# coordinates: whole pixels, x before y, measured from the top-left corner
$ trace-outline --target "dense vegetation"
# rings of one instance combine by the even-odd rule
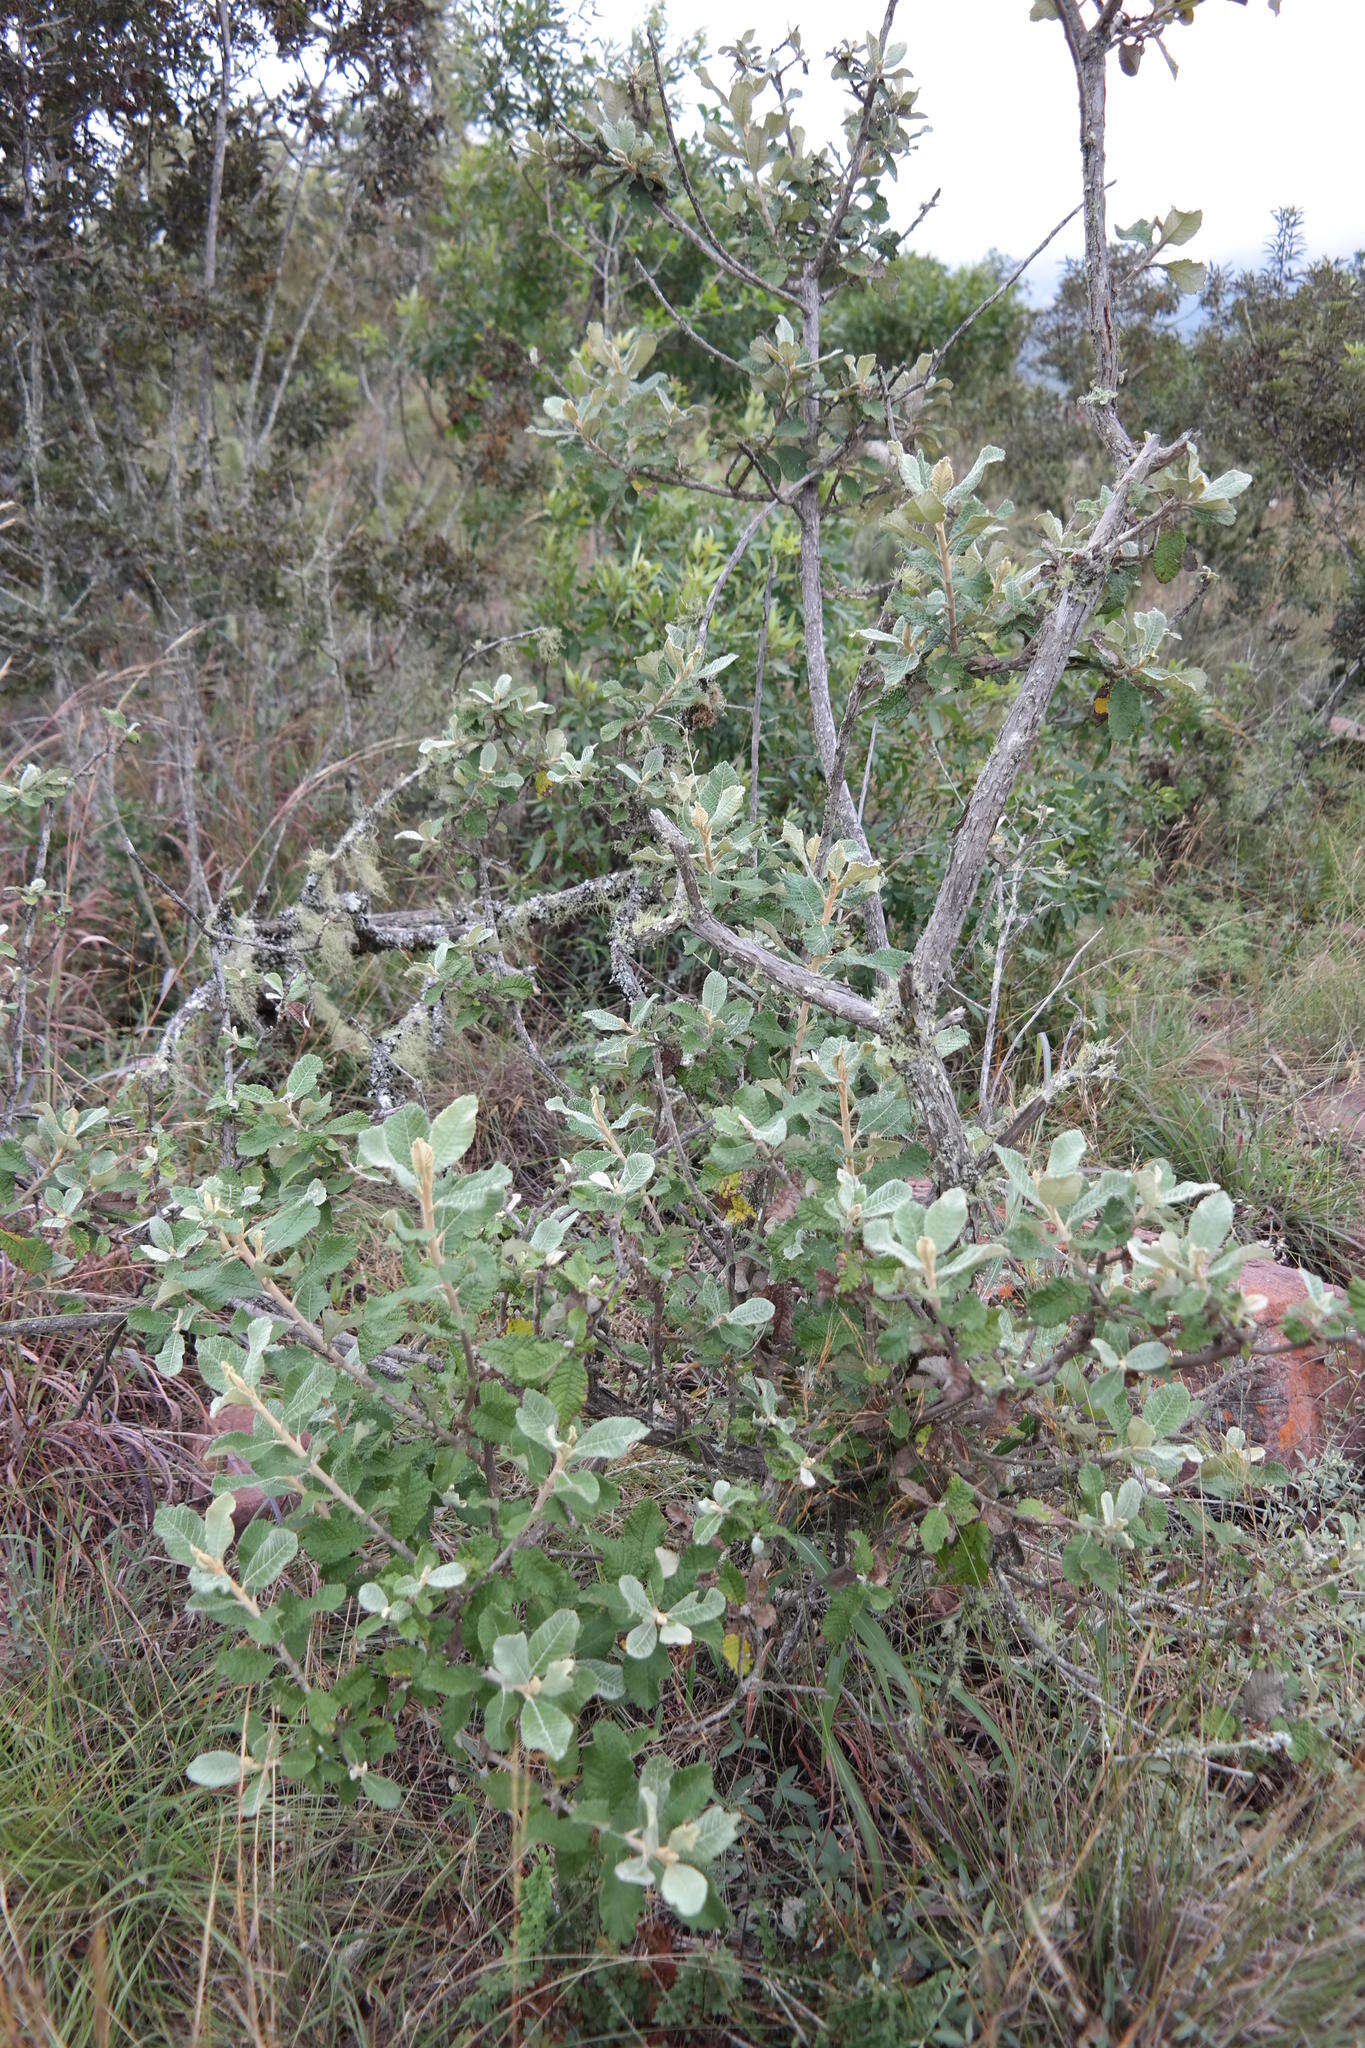
[[[1106,212],[1105,94],[1199,28],[1200,0],[1034,0],[1033,15],[1076,81],[1086,259],[1037,312],[1005,258],[956,271],[913,251],[918,92],[894,20],[822,57],[745,35],[708,62],[654,19],[628,49],[602,50],[550,0],[460,9],[135,2],[10,13],[0,45],[0,461],[7,928],[0,942],[0,1591],[0,2038],[17,2042],[1248,2042],[1356,2042],[1365,2028],[1364,1507],[1348,1403],[1316,1392],[1297,1444],[1258,1433],[1260,1380],[1307,1344],[1348,1375],[1365,1323],[1361,1124],[1365,592],[1355,483],[1365,440],[1365,278],[1359,258],[1307,264],[1287,209],[1255,274],[1205,274],[1196,207],[1170,205],[1121,230]],[[848,108],[837,144],[804,132],[802,81],[827,60]],[[1266,1241],[1305,1277],[1267,1342],[1258,1287]]]

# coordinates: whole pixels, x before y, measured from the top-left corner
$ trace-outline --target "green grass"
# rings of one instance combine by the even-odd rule
[[[399,1815],[378,1819],[291,1800],[274,1825],[240,1824],[230,1802],[201,1799],[184,1780],[186,1762],[205,1746],[236,1745],[235,1709],[217,1692],[201,1639],[169,1625],[161,1570],[125,1557],[70,1581],[65,1591],[16,1571],[24,1596],[0,1692],[0,1863],[7,1899],[0,1951],[10,2011],[0,2006],[0,2039],[186,2048],[186,2043],[363,2043],[396,2038],[415,1997],[432,1997],[455,1930],[463,1925],[471,1836],[420,1794]]]
[[[1359,1613],[1365,1582],[1365,1491],[1353,1468],[1329,1459],[1259,1519],[1253,1571],[1218,1547],[1183,1580],[1162,1564],[1135,1574],[1128,1625],[1109,1636],[1101,1600],[1070,1618],[1060,1585],[1015,1583],[1012,1611],[992,1587],[943,1614],[915,1579],[880,1623],[865,1620],[840,1648],[810,1634],[791,1668],[765,1684],[753,1728],[715,1727],[711,1759],[724,1796],[751,1815],[727,1886],[736,1920],[723,1945],[692,1940],[660,1920],[625,1957],[603,1947],[586,1897],[558,1889],[533,1849],[513,1889],[506,1823],[466,1811],[415,1731],[399,1813],[346,1812],[287,1793],[260,1824],[241,1824],[231,1799],[193,1792],[183,1770],[197,1751],[237,1740],[241,1700],[218,1690],[199,1631],[172,1616],[164,1570],[134,1554],[13,1556],[10,1636],[0,1688],[0,2045],[285,2048],[648,2042],[652,2048],[994,2043],[996,2048],[1064,2048],[1089,2029],[1095,2044],[1350,2048],[1365,2035],[1365,1785],[1350,1761],[1365,1740]],[[1249,1669],[1284,1672],[1291,1720],[1309,1699],[1322,1734],[1293,1762],[1216,1750]]]
[[[1086,1009],[1100,1020],[1116,1049],[1116,1078],[1093,1107],[1096,1155],[1116,1159],[1165,1156],[1188,1178],[1218,1182],[1234,1196],[1244,1234],[1264,1239],[1286,1256],[1340,1282],[1365,1265],[1365,1154],[1314,1126],[1314,1105],[1359,1082],[1365,1063],[1365,976],[1360,973],[1358,932],[1341,916],[1341,905],[1307,889],[1307,873],[1317,855],[1301,853],[1298,864],[1281,870],[1282,901],[1273,904],[1241,890],[1246,877],[1186,873],[1111,920],[1081,982]],[[1300,887],[1322,918],[1295,910]]]

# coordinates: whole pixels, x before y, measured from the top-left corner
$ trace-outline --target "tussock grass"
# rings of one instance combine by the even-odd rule
[[[239,1707],[216,1687],[203,1637],[173,1614],[163,1570],[114,1545],[81,1570],[56,1571],[45,1550],[10,1555],[14,1620],[0,1687],[0,2042],[85,2044],[377,2044],[740,2043],[990,2043],[999,2048],[1100,2044],[1350,2048],[1365,2035],[1365,1780],[1350,1760],[1365,1726],[1356,1573],[1340,1567],[1340,1544],[1365,1523],[1360,1476],[1331,1458],[1258,1519],[1257,1574],[1238,1579],[1211,1553],[1202,1576],[1179,1583],[1162,1564],[1136,1574],[1128,1625],[1109,1631],[1103,1605],[1014,1572],[1011,1593],[964,1587],[955,1606],[924,1584],[839,1644],[807,1638],[792,1668],[772,1674],[747,1732],[720,1716],[711,1733],[716,1781],[751,1817],[727,1885],[736,1923],[723,1946],[647,1921],[628,1956],[603,1948],[590,1909],[514,1828],[452,1795],[445,1760],[414,1732],[398,1814],[344,1812],[289,1794],[257,1824],[186,1787],[183,1766],[200,1748],[237,1743]],[[1227,1708],[1253,1669],[1278,1669],[1336,1738],[1276,1757],[1251,1730],[1228,1738]],[[1337,1563],[1305,1560],[1301,1529]]]

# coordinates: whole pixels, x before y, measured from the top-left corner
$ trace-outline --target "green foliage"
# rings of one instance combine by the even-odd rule
[[[444,247],[401,309],[407,357],[444,401],[429,472],[455,442],[479,494],[421,535],[427,471],[391,506],[383,479],[334,555],[331,505],[298,507],[310,449],[354,428],[385,337],[362,331],[353,357],[309,351],[302,394],[261,429],[246,330],[211,360],[188,540],[178,355],[157,358],[170,400],[148,429],[168,484],[142,538],[150,617],[169,633],[168,584],[240,647],[307,588],[311,654],[346,691],[336,612],[416,636],[447,684],[445,726],[421,742],[415,769],[351,821],[274,915],[230,879],[215,900],[198,843],[191,714],[179,738],[191,928],[208,966],[153,1059],[107,1102],[21,1108],[30,950],[53,825],[72,840],[73,781],[33,766],[0,788],[0,808],[38,837],[10,979],[4,1255],[66,1307],[95,1263],[128,1253],[141,1281],[127,1324],[152,1383],[189,1375],[231,1419],[211,1500],[161,1503],[154,1528],[242,1701],[241,1737],[184,1756],[188,1780],[253,1820],[296,1791],[391,1815],[411,1796],[415,1751],[436,1744],[455,1800],[506,1816],[532,1957],[546,1944],[552,1889],[591,1898],[607,1940],[626,1944],[660,1907],[699,1933],[721,1929],[741,1847],[789,1799],[806,1862],[845,1854],[790,1789],[716,1783],[671,1740],[679,1702],[707,1686],[749,1723],[790,1644],[810,1657],[811,1736],[880,1891],[886,1858],[841,1715],[846,1675],[867,1665],[895,1717],[931,1711],[891,1632],[913,1598],[937,1619],[1001,1608],[1064,1671],[1013,1588],[1064,1583],[1122,1665],[1140,1588],[1189,1575],[1275,1510],[1287,1476],[1197,1392],[1203,1369],[1242,1357],[1257,1335],[1231,1197],[1151,1144],[1128,1167],[1097,1166],[1057,1101],[1111,1070],[1113,1049],[1078,1029],[1023,1100],[1013,1060],[1062,988],[1052,977],[1002,1045],[1005,972],[1051,970],[1059,938],[1113,900],[1124,819],[1158,745],[1185,761],[1203,745],[1208,678],[1183,656],[1175,599],[1140,609],[1145,574],[1174,585],[1192,548],[1232,527],[1249,471],[1209,464],[1184,432],[1029,524],[993,488],[1002,448],[957,449],[940,349],[997,272],[952,279],[902,256],[885,189],[921,120],[899,45],[842,45],[852,155],[809,147],[794,111],[798,45],[735,44],[725,84],[702,72],[702,139],[682,145],[661,100],[674,72],[651,44],[559,117],[554,10],[511,10],[506,78],[465,55],[466,133],[436,195]],[[514,435],[526,471],[554,475],[542,584],[554,633],[519,657],[444,665],[454,516],[494,504]],[[59,677],[78,652],[48,633],[78,557],[72,494],[27,573],[48,614],[33,651]],[[1155,261],[1160,304],[1192,285],[1192,211],[1126,230],[1132,290]],[[857,1986],[851,2024],[905,2028],[959,1996],[918,1953],[913,1997]],[[507,1135],[486,1077],[495,1041],[516,1044],[541,1127],[533,1160]],[[1020,311],[1006,293],[976,330],[962,391],[983,401],[1018,353]],[[1337,1345],[1365,1328],[1365,1299],[1309,1281],[1298,1333]],[[279,225],[280,167],[264,146],[232,157],[244,217]],[[203,231],[158,169],[144,186],[155,233],[184,264]],[[200,1117],[173,1117],[185,1036],[206,1019],[217,1037]],[[571,943],[591,960],[549,1039],[533,1009]],[[49,452],[70,495],[84,420],[70,379]],[[392,158],[379,128],[352,200],[376,220]],[[237,455],[213,427],[214,380],[243,401]],[[108,786],[109,830],[144,892],[144,866]],[[241,289],[261,255],[249,227],[223,253]],[[339,1054],[277,1055],[328,1018]],[[127,255],[112,197],[91,246]],[[1180,776],[1142,812],[1159,824],[1184,801]],[[350,211],[300,183],[344,241]],[[1261,1746],[1313,1748],[1311,1717]],[[1022,1782],[998,1719],[975,1721]],[[888,1544],[887,1495],[916,1512]],[[1112,393],[1084,401],[1121,436]],[[271,285],[311,303],[278,257]],[[1161,11],[1121,33],[1140,52]],[[585,253],[591,303],[570,308]]]

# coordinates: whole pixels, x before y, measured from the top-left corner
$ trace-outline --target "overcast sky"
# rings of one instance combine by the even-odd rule
[[[1277,18],[1264,0],[1207,0],[1193,25],[1168,36],[1180,75],[1173,80],[1158,51],[1149,47],[1136,80],[1111,72],[1109,140],[1112,221],[1123,223],[1176,206],[1204,208],[1204,231],[1185,254],[1230,263],[1259,258],[1277,204],[1301,205],[1310,252],[1343,255],[1365,246],[1365,173],[1361,145],[1361,93],[1365,78],[1365,0],[1284,0]],[[1029,21],[1029,0],[902,0],[896,21],[930,126],[895,203],[906,219],[937,185],[943,194],[913,245],[956,263],[997,249],[1017,258],[1027,253],[1080,196],[1074,83],[1059,24]],[[668,21],[674,33],[701,29],[713,50],[746,26],[775,41],[795,22],[811,58],[881,18],[873,0],[706,0],[669,0]],[[813,138],[837,133],[838,102],[824,65],[811,64],[806,123]],[[644,12],[626,0],[601,0],[599,19],[607,34],[623,37]],[[1040,263],[1034,289],[1049,287],[1062,255],[1081,253],[1079,223]]]

